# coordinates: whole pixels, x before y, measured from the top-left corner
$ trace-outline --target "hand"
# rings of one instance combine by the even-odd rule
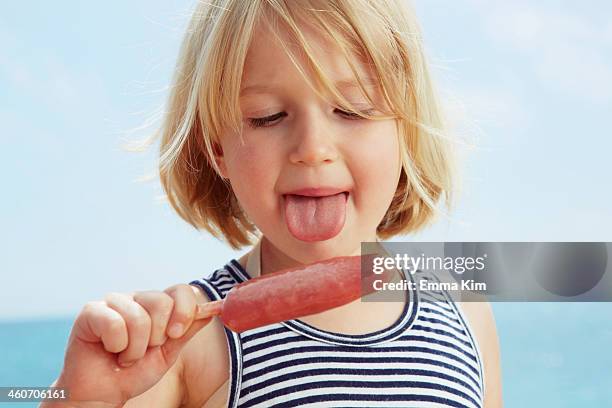
[[[196,288],[184,283],[169,288],[163,292],[149,291],[130,294],[111,293],[106,296],[104,301],[94,301],[86,304],[76,319],[70,335],[61,375],[56,382],[56,386],[68,388],[71,401],[104,403],[110,406],[121,406],[128,400],[146,391],[155,385],[174,364],[182,348],[199,330],[210,322],[210,317],[198,320],[199,304],[206,302],[204,295]]]

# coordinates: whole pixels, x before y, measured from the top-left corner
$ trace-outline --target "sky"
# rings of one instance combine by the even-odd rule
[[[158,182],[140,180],[155,171],[155,149],[143,154],[124,150],[125,141],[143,138],[155,130],[154,114],[164,103],[178,48],[193,1],[158,1],[118,2],[1,2],[0,7],[0,140],[3,150],[0,178],[2,188],[0,242],[0,319],[10,319],[74,315],[87,301],[102,298],[107,292],[158,289],[204,276],[240,254],[219,241],[187,225],[159,197],[162,192]],[[434,75],[463,154],[463,190],[453,214],[422,232],[395,240],[464,241],[612,241],[612,192],[610,188],[612,136],[609,118],[612,107],[612,8],[610,2],[430,0],[415,2]]]

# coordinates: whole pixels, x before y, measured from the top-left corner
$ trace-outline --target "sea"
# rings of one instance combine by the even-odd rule
[[[503,397],[505,407],[612,407],[612,303],[493,303],[492,307],[495,315],[501,353]],[[50,385],[61,371],[66,344],[72,324],[72,317],[61,318],[0,321],[0,386],[42,387]],[[0,408],[12,406],[21,408],[36,407],[37,403],[0,403]]]

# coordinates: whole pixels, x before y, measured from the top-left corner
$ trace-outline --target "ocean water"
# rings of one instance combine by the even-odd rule
[[[8,387],[13,386],[30,386],[45,387],[50,385],[55,379],[61,370],[65,348],[72,324],[72,318],[57,319],[31,320],[0,322],[0,386]],[[35,403],[0,403],[0,407],[16,406],[22,408],[39,406]]]
[[[612,407],[612,303],[493,303],[500,344],[502,365],[502,378],[505,407]]]
[[[612,303],[493,303],[501,349],[504,407],[612,407]],[[59,373],[63,362],[63,356],[72,323],[71,318],[59,319],[0,322],[0,386],[49,386]],[[37,404],[21,403],[12,405],[23,408],[37,406]],[[9,405],[0,403],[0,408]]]

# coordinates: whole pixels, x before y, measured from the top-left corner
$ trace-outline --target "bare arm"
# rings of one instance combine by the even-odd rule
[[[167,373],[162,378],[159,382],[147,391],[134,398],[127,401],[123,408],[128,408],[151,407],[157,406],[164,407],[181,407],[185,393],[185,388],[182,379],[183,362],[181,354],[175,363]]]
[[[189,285],[180,284],[170,287],[163,292],[155,291],[136,292],[128,294],[110,293],[102,300],[88,302],[77,317],[69,338],[62,370],[54,386],[68,388],[71,401],[64,403],[43,403],[41,407],[101,407],[105,408],[151,406],[181,406],[187,393],[184,383],[185,355],[186,346],[199,336],[198,349],[208,349],[207,335],[197,335],[210,332],[202,329],[209,325],[211,318],[195,318],[199,304],[207,301],[200,290]],[[209,366],[206,362],[207,353],[194,359],[202,366]]]
[[[482,357],[485,382],[484,399],[484,408],[496,408],[503,407],[499,342],[496,329],[494,316],[490,304],[482,299],[482,301],[474,302],[462,302],[460,306],[469,321],[470,325],[479,345]]]
[[[173,407],[182,407],[201,406],[202,402],[208,400],[220,383],[226,380],[228,364],[225,336],[222,324],[214,317],[211,322],[203,328],[184,346],[175,364],[156,385],[144,393],[130,400],[125,404],[125,408],[150,407],[154,406]],[[190,286],[199,305],[210,301],[204,292],[196,287]],[[227,399],[225,394],[222,399]]]
[[[218,407],[227,406],[227,381],[229,373],[229,360],[225,330],[219,319],[215,317],[212,321],[198,332],[183,348],[176,363],[156,385],[144,393],[128,401],[125,407],[129,408],[158,406],[169,407],[201,408],[205,403],[207,407]],[[210,300],[203,291],[196,287],[191,286],[200,305]]]

